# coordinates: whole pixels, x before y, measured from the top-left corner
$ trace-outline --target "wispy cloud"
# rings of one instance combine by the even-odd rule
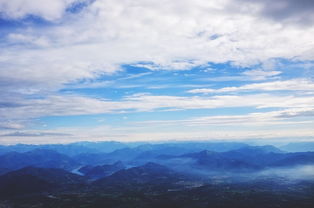
[[[273,77],[282,73],[281,71],[269,70],[254,69],[255,70],[250,70],[243,72],[243,76],[244,75],[248,78],[254,80],[265,80],[265,79]]]
[[[71,134],[64,133],[48,132],[35,132],[31,133],[29,132],[20,132],[19,131],[15,132],[6,134],[0,135],[0,137],[20,137],[18,136],[23,137],[35,137],[52,136],[71,136]]]
[[[291,118],[306,117],[310,117],[314,115],[314,108],[292,108],[290,109],[283,110],[255,113],[251,113],[243,115],[230,115],[210,116],[198,117],[189,119],[177,120],[166,120],[138,122],[139,125],[154,125],[171,126],[180,124],[187,127],[192,126],[194,127],[199,126],[208,126],[212,125],[221,126],[271,126],[276,125],[299,124],[313,124],[314,122],[311,120],[291,120]]]
[[[173,110],[204,109],[210,109],[232,107],[244,107],[267,108],[275,107],[279,108],[306,107],[312,107],[314,102],[314,96],[294,96],[290,95],[280,96],[265,94],[241,95],[231,95],[217,96],[201,97],[197,96],[191,97],[167,96],[158,96],[147,94],[136,94],[125,97],[121,100],[117,101],[70,95],[60,96],[55,95],[47,97],[44,99],[29,99],[22,102],[20,107],[10,108],[10,112],[7,108],[1,108],[0,111],[3,119],[12,119],[33,118],[45,116],[79,115],[83,115],[105,113],[112,113],[141,112],[155,111],[166,109],[169,111]]]
[[[295,80],[278,81],[249,84],[237,87],[226,87],[218,89],[214,89],[206,88],[189,90],[188,92],[191,93],[222,93],[231,92],[252,91],[314,91],[314,84],[312,81],[305,79],[293,79]]]
[[[6,121],[8,120],[2,121],[0,119],[0,130],[3,129],[21,129],[25,128],[25,125],[22,124],[17,122],[18,121]]]

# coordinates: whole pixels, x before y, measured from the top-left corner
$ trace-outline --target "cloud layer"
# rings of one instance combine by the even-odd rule
[[[54,21],[52,20],[60,19],[63,15],[68,7],[75,2],[81,1],[79,0],[58,0],[50,1],[42,0],[44,1],[30,0],[12,0],[8,1],[4,0],[0,0],[0,12],[5,18],[16,19],[21,19],[29,15],[34,15],[39,16],[47,20]]]
[[[314,55],[314,44],[313,39],[314,29],[313,0],[280,0],[276,1],[264,0],[217,0],[213,1],[203,0],[159,1],[135,0],[57,0],[51,1],[19,0],[0,0],[0,19],[5,22],[0,39],[0,85],[0,129],[5,131],[2,135],[15,135],[8,129],[29,129],[36,119],[52,116],[74,116],[83,115],[143,113],[183,111],[189,116],[190,111],[229,108],[265,109],[274,108],[280,112],[305,112],[310,114],[314,101],[313,67]],[[258,115],[239,112],[239,117],[230,118],[232,122]],[[173,76],[155,78],[156,73],[160,75],[166,72],[173,72]],[[225,117],[209,117],[217,123],[226,121]],[[270,119],[265,121],[273,122],[273,114],[266,114]],[[288,121],[300,123],[299,119]],[[125,72],[126,77],[118,77]],[[299,69],[294,64],[302,65]],[[44,137],[48,134],[38,134]]]

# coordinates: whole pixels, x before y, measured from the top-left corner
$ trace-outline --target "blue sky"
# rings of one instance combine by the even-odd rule
[[[0,0],[0,144],[25,143],[62,143],[86,140],[93,141],[115,140],[120,141],[201,140],[234,140],[253,139],[289,141],[314,140],[314,41],[314,4],[307,0],[295,1],[291,0],[265,1],[234,0],[212,1],[203,0],[174,2],[169,0],[156,1],[138,0],[115,1],[111,0],[42,0]]]

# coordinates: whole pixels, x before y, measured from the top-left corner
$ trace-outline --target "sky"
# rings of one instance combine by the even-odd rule
[[[249,139],[295,141],[314,141],[314,0],[179,0],[16,0],[0,0],[0,144],[30,143],[34,144],[53,143],[65,143],[79,141],[158,141],[181,140],[244,140]]]

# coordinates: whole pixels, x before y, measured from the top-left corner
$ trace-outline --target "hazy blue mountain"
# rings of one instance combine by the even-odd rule
[[[139,148],[135,147],[137,148],[127,148],[119,149],[107,154],[107,158],[109,158],[113,161],[129,161],[135,158],[141,153],[143,152],[143,150]]]
[[[293,142],[295,143],[290,143],[286,145],[280,146],[280,150],[281,149],[285,151],[294,152],[305,152],[310,151],[314,152],[314,142]]]
[[[93,149],[80,145],[78,145],[75,143],[71,144],[55,144],[35,145],[21,144],[5,146],[0,146],[0,154],[4,154],[12,151],[22,153],[37,149],[44,149],[51,150],[64,154],[69,155],[73,155],[85,152],[90,152],[95,151],[97,150]]]
[[[107,157],[107,153],[81,153],[83,154],[79,154],[71,157],[75,160],[75,161],[81,164],[87,166],[85,165],[90,165],[92,166],[104,164],[113,162],[111,158]]]
[[[5,168],[10,170],[14,170],[22,168],[28,166],[32,166],[50,168],[59,168],[63,169],[70,170],[78,166],[79,164],[73,159],[65,155],[59,153],[52,150],[40,149],[36,149],[31,151],[22,153],[14,152],[7,153],[3,155],[0,156],[0,168]]]
[[[286,167],[299,165],[314,164],[314,153],[310,152],[296,153],[290,153],[284,152],[272,146],[268,145],[269,146],[252,146],[244,148],[223,153],[222,154],[226,157],[243,161],[259,166],[263,168],[272,167],[286,166]]]
[[[146,163],[151,161],[155,161],[162,155],[167,154],[173,156],[178,156],[184,154],[205,150],[210,150],[212,151],[223,152],[249,146],[243,143],[229,142],[178,142],[176,143],[150,144],[140,145],[134,148],[129,148],[117,150],[109,154],[108,157],[112,157],[116,160],[126,161],[133,165],[142,165]]]
[[[92,148],[81,145],[75,144],[77,143],[71,143],[73,144],[68,144],[62,145],[64,144],[56,145],[58,144],[47,145],[43,145],[39,148],[45,149],[52,150],[61,154],[68,155],[68,156],[72,156],[83,153],[96,152],[97,152],[97,150]]]
[[[114,151],[118,149],[120,149],[128,147],[129,146],[125,143],[118,142],[112,141],[105,141],[103,142],[82,142],[72,143],[73,146],[79,146],[88,148],[93,149],[100,152],[107,153]]]
[[[143,184],[148,184],[146,183],[152,184],[159,185],[167,183],[170,184],[181,180],[185,178],[172,170],[164,166],[151,162],[141,166],[121,170],[109,176],[95,181],[93,184],[98,187],[117,186],[123,188],[131,188],[136,185]]]
[[[103,177],[108,176],[116,172],[125,168],[125,167],[121,161],[119,161],[112,164],[108,164],[96,166],[85,166],[79,169],[79,172],[83,173],[86,177],[93,179],[98,179]]]
[[[231,151],[237,151],[248,154],[255,154],[272,153],[283,153],[285,152],[276,147],[271,145],[265,145],[263,146],[248,146],[237,149]]]
[[[0,155],[10,152],[25,152],[33,150],[40,147],[38,146],[40,145],[35,145],[21,144],[17,144],[15,145],[0,145]]]
[[[290,153],[284,154],[284,157],[279,158],[281,159],[276,159],[272,162],[269,164],[272,166],[278,167],[283,166],[285,167],[303,165],[313,165],[314,163],[314,152],[297,152],[295,153]]]
[[[55,151],[59,153],[68,155],[69,156],[73,156],[78,154],[87,153],[108,153],[118,149],[124,148],[128,147],[128,145],[124,143],[117,142],[111,141],[107,141],[103,142],[79,142],[67,144],[54,144],[34,145],[20,144],[4,146],[5,145],[0,145],[0,155],[3,154],[14,151],[22,153],[36,149],[46,149]]]
[[[90,165],[94,166],[99,165],[113,163],[117,161],[127,162],[132,160],[142,153],[142,150],[140,150],[136,148],[122,148],[124,149],[119,149],[109,153],[87,153],[79,154],[72,157],[78,162],[84,165]]]
[[[271,162],[272,163],[277,160],[283,159],[285,157],[285,153],[279,149],[273,146],[269,145],[265,146],[250,146],[227,152],[222,153],[224,157],[231,159],[239,160],[256,166],[262,168],[269,166]]]
[[[155,144],[150,144],[142,145],[137,147],[138,150],[142,150],[144,152],[150,152],[155,154],[156,155],[165,154],[174,155],[178,155],[187,153],[200,151],[205,150],[213,151],[218,152],[224,152],[249,146],[247,144],[234,142],[179,142],[175,143],[171,143]]]
[[[259,170],[257,169],[261,168],[253,163],[239,159],[235,159],[231,157],[228,157],[224,156],[224,153],[219,153],[206,150],[196,153],[192,153],[183,155],[180,157],[187,157],[192,158],[196,160],[195,165],[192,166],[194,167],[198,167],[216,171],[229,170],[239,171],[248,170]]]
[[[250,146],[244,143],[234,142],[184,142],[178,144],[178,147],[185,147],[191,150],[206,150],[218,152],[224,152],[241,148]]]
[[[179,156],[167,155],[161,155],[156,158],[160,163],[177,169],[178,170],[189,172],[189,167],[191,168],[210,171],[221,171],[225,170],[230,171],[258,171],[269,168],[280,167],[291,167],[299,165],[305,165],[314,164],[314,153],[310,152],[300,153],[287,153],[282,151],[277,148],[267,145],[269,146],[251,146],[243,147],[239,149],[226,152],[217,152],[205,150],[198,152],[184,154]]]
[[[240,143],[220,143],[181,142],[177,143],[151,144],[142,144],[131,148],[129,147],[115,150],[108,153],[83,153],[72,156],[69,156],[50,149],[36,149],[26,152],[11,152],[0,155],[0,175],[12,170],[19,169],[28,166],[33,166],[47,168],[59,168],[71,171],[76,168],[81,167],[80,171],[92,179],[97,179],[111,174],[123,168],[120,164],[108,165],[103,164],[112,164],[120,161],[127,166],[140,166],[150,162],[159,163],[171,168],[184,171],[192,168],[209,171],[220,171],[224,170],[233,171],[257,171],[268,168],[279,167],[288,167],[300,165],[309,165],[314,164],[313,158],[313,153],[309,152],[299,153],[293,153],[285,152],[271,145],[259,146],[251,146]],[[95,143],[88,143],[78,143],[70,144],[69,148],[77,145],[86,148],[91,148]],[[114,148],[120,147],[120,143],[110,142],[100,143],[104,147],[112,144]],[[220,151],[209,150],[207,149],[214,149]],[[16,146],[23,149],[21,145]]]
[[[76,142],[78,143],[62,144],[34,145],[29,145],[21,144],[5,146],[0,146],[0,155],[2,155],[11,152],[25,153],[37,149],[43,149],[52,150],[59,153],[73,157],[78,161],[84,164],[100,165],[105,163],[114,162],[118,160],[125,161],[146,159],[151,159],[162,154],[178,155],[204,150],[209,150],[219,152],[229,151],[243,147],[249,146],[243,143],[229,142],[182,142],[158,144],[140,143],[135,143],[105,142]]]

